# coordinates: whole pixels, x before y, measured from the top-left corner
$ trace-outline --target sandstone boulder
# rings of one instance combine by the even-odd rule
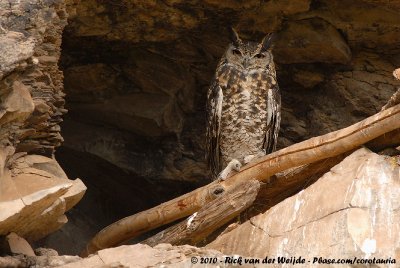
[[[226,254],[237,254],[262,258],[266,256],[302,256],[312,262],[315,256],[328,259],[337,258],[354,258],[399,259],[400,238],[397,234],[399,229],[399,215],[398,211],[400,190],[399,183],[400,169],[396,158],[381,156],[363,148],[355,152],[346,158],[308,188],[278,204],[266,212],[255,217],[233,230],[220,236],[206,247],[218,250]]]
[[[172,246],[169,244],[160,244],[152,248],[149,246],[141,244],[134,245],[124,246],[102,250],[80,261],[71,263],[61,267],[67,268],[84,267],[98,267],[104,265],[110,265],[128,267],[158,267],[162,266],[169,267],[203,267],[208,264],[200,263],[200,258],[204,257],[212,259],[214,258],[218,259],[218,262],[224,260],[224,255],[216,250],[198,248],[186,245],[182,246]],[[255,267],[252,265],[243,265],[240,267]],[[222,267],[229,267],[228,265],[222,265]],[[195,262],[192,258],[196,260]]]
[[[43,156],[35,155],[27,155],[21,154],[18,158],[7,161],[0,177],[0,234],[5,235],[10,232],[14,232],[32,241],[39,239],[58,229],[68,221],[64,213],[76,204],[82,197],[85,192],[86,188],[82,181],[78,179],[74,181],[69,180],[61,168],[56,161]]]
[[[5,236],[5,240],[1,241],[3,245],[1,246],[5,247],[3,253],[5,252],[13,254],[23,254],[27,256],[36,256],[32,248],[27,241],[23,238],[12,232],[9,235]]]
[[[58,67],[58,61],[60,54],[61,34],[66,22],[65,2],[61,1],[0,1],[0,235],[7,235],[12,232],[31,241],[41,238],[58,229],[68,221],[64,213],[81,199],[86,189],[81,180],[70,180],[54,158],[55,147],[59,146],[62,140],[59,123],[62,121],[61,116],[65,113],[62,74]],[[10,247],[14,253],[34,254],[26,249],[26,244],[11,234],[8,236]]]

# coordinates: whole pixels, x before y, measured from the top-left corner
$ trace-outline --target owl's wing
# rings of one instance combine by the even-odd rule
[[[281,107],[281,98],[278,84],[276,84],[268,91],[267,102],[267,127],[266,131],[263,146],[264,151],[265,150],[266,154],[273,152],[276,148],[277,141],[280,125],[281,113],[280,115]]]
[[[222,108],[223,96],[222,88],[219,86],[217,81],[214,81],[209,89],[207,96],[207,122],[206,145],[206,158],[209,166],[215,178],[218,174],[220,166],[220,151],[219,147],[220,129]]]

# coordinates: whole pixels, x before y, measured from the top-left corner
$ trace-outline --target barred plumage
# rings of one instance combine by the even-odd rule
[[[270,49],[272,35],[266,36],[261,43],[245,42],[240,39],[236,32],[232,29],[232,41],[217,68],[215,76],[212,82],[207,95],[207,158],[209,166],[214,176],[223,179],[230,173],[231,169],[239,170],[241,164],[247,163],[254,157],[270,153],[275,150],[280,122],[280,94],[272,55]],[[228,164],[233,160],[232,165]]]

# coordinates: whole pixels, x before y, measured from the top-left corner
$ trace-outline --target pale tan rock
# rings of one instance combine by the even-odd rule
[[[71,256],[67,255],[61,256],[29,256],[22,254],[17,255],[10,257],[12,256],[3,257],[5,258],[0,257],[0,267],[9,267],[7,268],[16,267],[21,268],[42,267],[58,267],[79,261],[81,258],[77,256]],[[100,267],[95,265],[90,267]],[[81,266],[84,267],[89,267],[87,266]]]
[[[64,213],[75,205],[82,197],[86,190],[85,186],[80,179],[73,181],[69,180],[61,168],[55,160],[43,156],[35,155],[22,155],[22,156],[9,160],[8,165],[11,169],[5,168],[1,177],[0,175],[0,234],[6,234],[12,231],[17,233],[22,236],[31,240],[37,240],[58,229],[68,221]]]
[[[41,236],[55,230],[49,228],[49,226],[42,224],[46,223],[41,221],[41,218],[48,219],[49,215],[41,214],[51,207],[53,211],[56,207],[52,207],[54,203],[59,204],[59,199],[67,190],[72,184],[61,184],[53,187],[42,190],[23,197],[19,199],[6,202],[1,202],[0,205],[2,211],[10,211],[8,214],[3,216],[0,222],[0,234],[5,234],[11,231],[13,231],[27,238],[36,237],[36,233]],[[61,211],[57,211],[56,215],[51,216],[52,221],[57,221],[59,216],[63,214],[66,211],[62,209]],[[9,207],[10,203],[15,205],[13,207]]]
[[[58,252],[56,250],[49,248],[45,248],[39,247],[40,248],[36,248],[34,251],[37,256],[58,256]]]
[[[71,263],[60,266],[61,267],[66,268],[85,267],[90,268],[101,267],[105,265],[105,264],[98,255],[93,255],[81,260],[80,260],[76,262],[71,262]]]
[[[34,111],[34,104],[28,87],[22,83],[17,81],[13,83],[11,89],[12,91],[6,96],[2,102],[2,105],[0,109],[0,125],[16,120],[17,121],[22,121],[26,120],[29,115]]]
[[[6,240],[8,243],[9,248],[11,253],[16,254],[23,254],[29,256],[35,256],[35,254],[32,248],[28,242],[23,238],[17,235],[17,234],[13,232],[6,236]]]
[[[77,204],[82,198],[85,193],[87,188],[83,182],[78,178],[73,181],[72,180],[72,185],[68,190],[62,197],[65,201],[66,202],[66,206],[65,210],[67,211],[69,210]]]
[[[53,157],[55,148],[61,144],[62,139],[59,124],[62,120],[61,116],[66,112],[64,108],[63,77],[58,65],[63,27],[67,24],[67,15],[65,11],[65,3],[61,1],[46,2],[40,1],[16,1],[12,2],[0,1],[0,190],[0,235],[6,235],[12,231],[29,240],[36,240],[58,229],[68,221],[64,213],[81,199],[86,189],[81,180],[71,181]]]
[[[16,68],[18,68],[21,63],[29,58],[33,55],[34,51],[35,43],[35,39],[31,37],[27,37],[22,33],[14,31],[5,31],[4,33],[0,33],[0,61],[1,65],[0,72],[0,80],[5,75],[11,72]]]
[[[299,193],[285,200],[264,213],[254,217],[232,231],[222,235],[205,247],[219,250],[226,254],[237,254],[247,256],[263,257],[268,256],[302,256],[313,261],[312,256],[319,256],[325,258],[395,258],[400,248],[399,224],[400,216],[398,212],[400,192],[400,168],[391,158],[375,154],[366,149],[359,149],[333,168],[315,183]]]
[[[15,185],[15,183],[11,177],[11,173],[8,169],[4,169],[2,173],[3,173],[0,179],[1,184],[0,187],[0,202],[14,200],[20,197],[20,195]]]
[[[215,267],[216,265],[220,265],[220,267],[231,267],[232,265],[225,263],[225,257],[222,253],[215,250],[198,248],[189,245],[179,246],[172,246],[169,244],[160,244],[152,248],[151,246],[140,244],[134,244],[136,245],[122,246],[102,250],[88,257],[76,262],[70,263],[61,267],[65,268],[86,267],[171,267],[175,268],[184,267]],[[208,260],[208,264],[201,263],[200,258],[202,257],[209,259],[215,259],[216,263],[210,264],[210,260]],[[242,263],[241,267],[262,267]],[[235,258],[239,258],[241,256],[235,256]],[[195,261],[191,261],[193,257]]]
[[[65,265],[69,263],[73,263],[81,260],[81,258],[77,256],[71,256],[66,255],[62,256],[51,256],[44,258],[43,265],[41,266],[52,267],[59,267]],[[80,266],[83,267],[89,267],[91,266],[86,266],[87,263],[85,263],[85,265]],[[40,258],[37,259],[39,260],[38,263],[40,267]]]
[[[10,257],[11,256],[7,256],[5,257],[0,257],[0,267],[15,268],[26,267],[22,261],[16,258]]]
[[[393,75],[396,79],[400,80],[400,68],[397,69],[393,71]]]

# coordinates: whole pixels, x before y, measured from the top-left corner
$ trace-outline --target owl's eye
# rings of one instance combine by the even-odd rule
[[[233,49],[232,52],[232,54],[240,56],[241,55],[242,55],[241,51],[237,49]]]
[[[265,55],[261,53],[259,53],[254,56],[259,59],[266,57],[265,56]]]

